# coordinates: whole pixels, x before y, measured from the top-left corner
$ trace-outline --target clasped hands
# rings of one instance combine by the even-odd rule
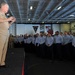
[[[14,22],[16,21],[16,18],[12,16],[8,18],[8,21],[13,23]]]

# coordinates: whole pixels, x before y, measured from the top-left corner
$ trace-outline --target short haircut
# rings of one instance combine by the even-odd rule
[[[4,5],[8,3],[4,2],[1,2],[0,4],[0,8]]]

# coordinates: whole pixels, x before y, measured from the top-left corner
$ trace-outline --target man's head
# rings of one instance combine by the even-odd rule
[[[56,30],[55,35],[59,35],[59,31],[57,31]]]
[[[51,37],[51,34],[49,32],[47,36],[50,37]]]
[[[0,4],[0,9],[3,13],[7,13],[9,9],[9,5],[5,2],[4,2]]]
[[[69,33],[66,31],[65,30],[64,35],[67,35]]]

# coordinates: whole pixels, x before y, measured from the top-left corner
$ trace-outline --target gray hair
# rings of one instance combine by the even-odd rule
[[[0,8],[4,5],[8,3],[4,2],[1,2],[0,4]]]

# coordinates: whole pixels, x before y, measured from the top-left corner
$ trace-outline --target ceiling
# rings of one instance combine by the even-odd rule
[[[27,23],[66,23],[75,22],[75,0],[4,0],[4,1],[8,3],[10,8],[9,12],[14,16],[16,17],[16,23],[22,23],[20,24]],[[0,2],[3,1],[3,0],[0,0]]]

